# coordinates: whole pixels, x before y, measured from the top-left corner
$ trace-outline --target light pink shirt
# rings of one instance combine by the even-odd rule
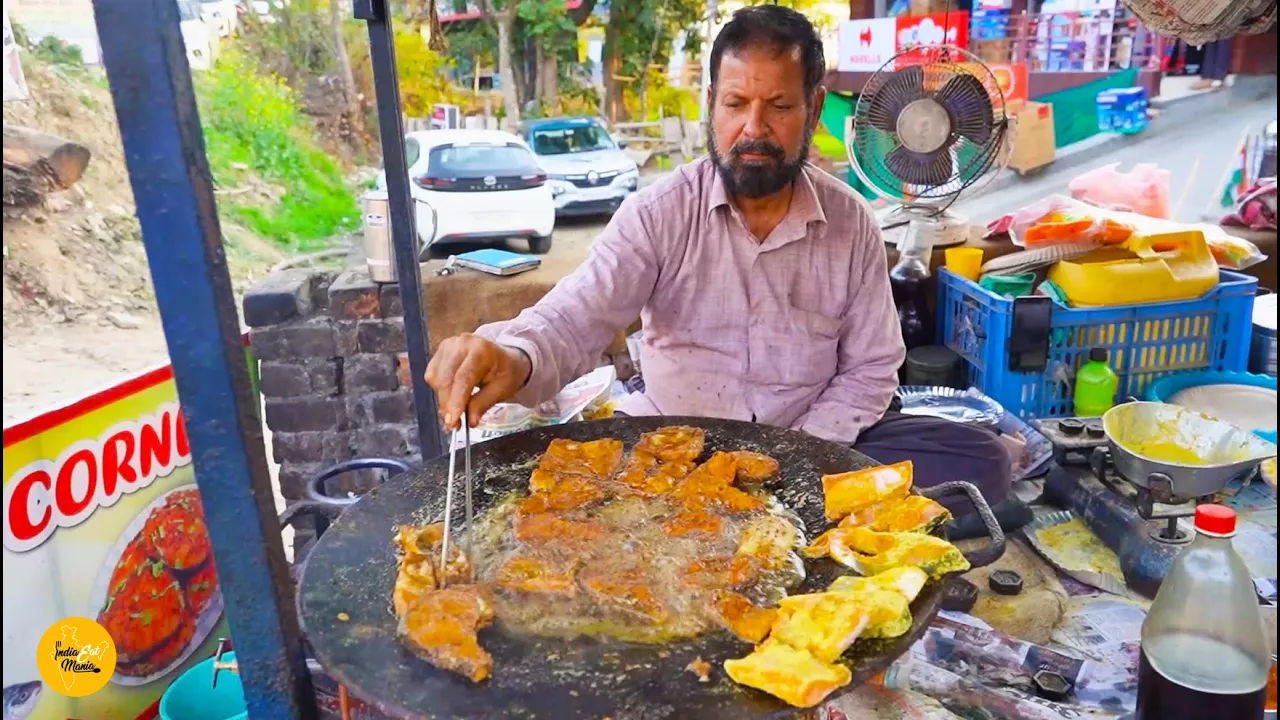
[[[826,439],[848,443],[883,416],[894,394],[905,351],[888,281],[884,243],[869,206],[844,183],[811,165],[798,178],[789,212],[762,243],[753,237],[728,196],[711,160],[704,156],[628,199],[594,242],[586,261],[535,305],[512,320],[483,326],[477,334],[525,351],[532,361],[532,377],[514,400],[527,405],[550,399],[562,386],[594,368],[616,332],[640,318],[643,325],[640,362],[647,390],[627,397],[617,409],[631,415],[685,415],[750,420],[802,430]]]

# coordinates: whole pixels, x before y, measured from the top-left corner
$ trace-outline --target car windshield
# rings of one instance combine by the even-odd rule
[[[519,145],[508,144],[504,145],[444,145],[433,148],[429,156],[429,173],[435,177],[482,177],[487,175],[504,176],[534,174],[540,172],[530,152]]]
[[[572,127],[560,127],[540,128],[533,131],[533,149],[540,155],[556,155],[614,149],[617,147],[603,127],[595,124]]]

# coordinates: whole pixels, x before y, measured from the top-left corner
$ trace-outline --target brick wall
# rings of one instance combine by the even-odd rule
[[[252,351],[259,362],[260,388],[265,400],[265,419],[272,436],[269,451],[280,466],[279,479],[283,496],[289,503],[302,498],[306,480],[333,463],[356,457],[388,457],[420,462],[414,405],[406,355],[402,310],[396,286],[376,284],[362,267],[337,273],[298,269],[277,272],[247,290],[243,305]],[[332,482],[329,491],[362,492],[375,484],[374,471],[341,477]]]

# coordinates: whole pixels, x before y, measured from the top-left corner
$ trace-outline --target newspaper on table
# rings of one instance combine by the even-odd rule
[[[1063,621],[1053,633],[1053,642],[1076,651],[1091,659],[1119,667],[1134,667],[1138,666],[1142,625],[1146,617],[1146,604],[1107,596],[1072,598]]]
[[[1059,720],[1120,718],[1133,711],[1136,704],[1136,666],[1120,667],[1062,651],[1013,639],[956,615],[939,616],[907,653],[892,664],[882,677],[885,688],[909,690],[932,697],[954,714],[967,718],[999,718],[1003,720]],[[1041,670],[1056,672],[1074,685],[1070,702],[1053,702],[1036,697],[1033,676]]]
[[[471,430],[472,445],[516,432],[538,427],[562,424],[581,419],[584,413],[589,414],[598,406],[603,406],[610,400],[612,388],[616,379],[616,370],[611,364],[596,369],[565,386],[553,399],[534,408],[528,408],[512,403],[499,403],[485,413],[477,427]],[[465,441],[460,433],[452,442],[453,450],[461,449]]]

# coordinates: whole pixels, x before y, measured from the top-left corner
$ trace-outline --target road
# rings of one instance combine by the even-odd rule
[[[1232,153],[1247,128],[1255,133],[1277,117],[1275,97],[1265,100],[1231,106],[1228,111],[1201,118],[1196,122],[1184,122],[1165,128],[1151,137],[1135,136],[1104,158],[1062,171],[1054,171],[1051,165],[1043,175],[1028,178],[1011,187],[983,194],[957,203],[957,209],[975,222],[986,223],[1005,213],[1031,203],[1050,194],[1067,194],[1067,183],[1079,173],[1117,161],[1123,171],[1140,162],[1154,162],[1171,172],[1170,207],[1175,220],[1198,223],[1208,206],[1221,192]],[[1162,118],[1155,118],[1152,123],[1162,122]]]

